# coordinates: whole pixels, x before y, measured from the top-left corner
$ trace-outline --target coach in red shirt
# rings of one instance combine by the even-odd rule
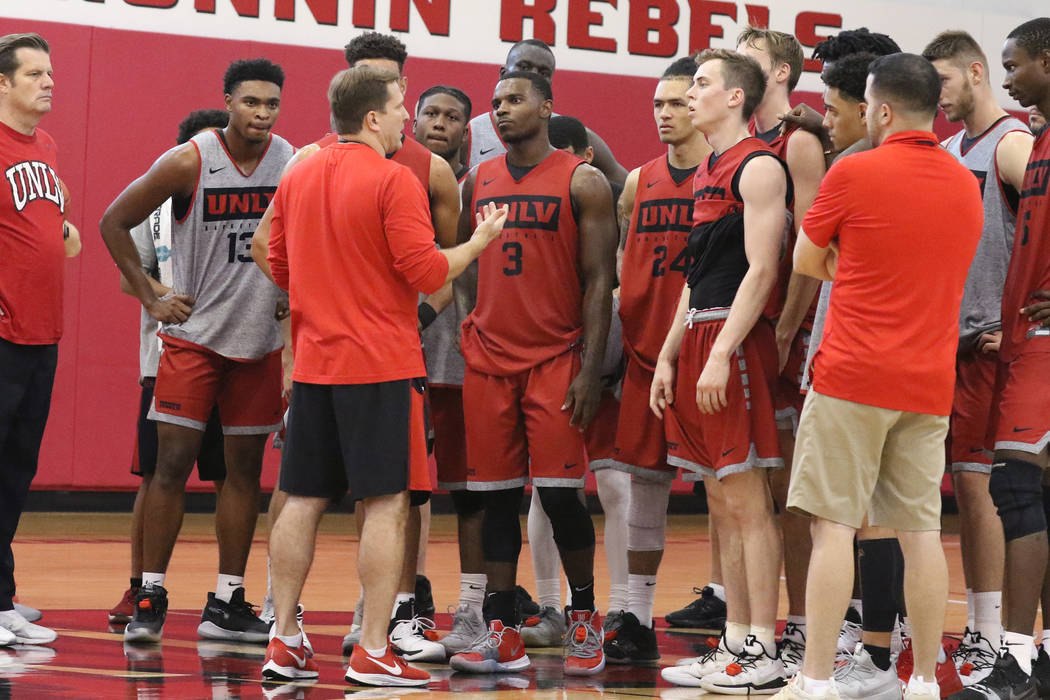
[[[836,162],[823,181],[817,198],[807,214],[793,255],[796,271],[835,283],[822,344],[814,360],[814,381],[800,420],[787,507],[815,517],[807,594],[807,646],[803,670],[794,683],[802,697],[823,697],[834,661],[836,638],[852,588],[852,542],[862,522],[897,530],[908,570],[907,604],[913,626],[914,669],[906,697],[939,697],[935,673],[948,591],[948,575],[940,538],[940,484],[945,465],[944,445],[952,403],[958,315],[964,284],[982,229],[982,201],[973,175],[940,147],[932,129],[941,85],[936,72],[926,59],[909,53],[879,57],[870,66],[866,93],[868,132],[875,149]]]
[[[317,525],[329,501],[349,492],[366,510],[357,562],[365,601],[364,629],[347,668],[347,680],[376,685],[423,685],[429,674],[408,666],[387,647],[386,628],[402,566],[404,525],[409,503],[407,488],[429,490],[422,416],[422,390],[425,371],[417,326],[417,293],[433,293],[464,270],[500,232],[507,212],[491,206],[478,215],[479,225],[468,243],[448,250],[436,249],[426,193],[410,170],[385,158],[397,149],[407,114],[395,72],[360,66],[337,74],[328,89],[333,124],[340,140],[289,170],[275,196],[267,267],[276,283],[289,291],[295,363],[288,429],[281,470],[281,488],[289,497],[273,529],[270,541],[277,634],[268,646],[263,675],[274,679],[317,678],[317,670],[304,647],[295,611],[311,560]]]

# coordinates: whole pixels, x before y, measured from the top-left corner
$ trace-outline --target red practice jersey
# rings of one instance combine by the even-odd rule
[[[405,135],[402,141],[402,146],[393,156],[389,156],[388,159],[409,168],[421,183],[429,195],[430,190],[429,181],[431,161],[431,152],[412,138]],[[315,143],[322,148],[338,142],[338,134],[330,133]]]
[[[653,370],[668,329],[673,321],[689,267],[688,240],[692,225],[693,193],[691,176],[676,184],[669,167],[667,156],[663,155],[643,165],[640,169],[622,260],[619,313],[623,324],[624,345],[631,357],[649,370]]]
[[[580,340],[583,325],[582,312],[583,289],[579,258],[579,237],[570,194],[571,178],[583,160],[557,149],[517,181],[509,171],[505,155],[483,162],[476,169],[471,210],[477,212],[488,202],[509,206],[509,215],[499,239],[491,243],[479,259],[477,306],[463,323],[461,348],[467,365],[480,373],[503,376],[525,371],[565,352]]]
[[[1036,301],[1031,295],[1036,291],[1050,289],[1050,129],[1044,129],[1036,139],[1023,182],[1017,218],[1017,226],[1002,301],[1002,341],[998,357],[1007,363],[1033,345],[1025,343],[1027,334],[1037,326],[1019,314],[1019,309]],[[1037,344],[1041,351],[1050,351],[1050,340]]]
[[[0,124],[0,168],[6,177],[0,188],[0,337],[14,343],[32,345],[54,344],[61,338],[63,323],[63,269],[65,254],[62,231],[65,202],[56,171],[57,150],[53,139],[39,127],[31,137]]]

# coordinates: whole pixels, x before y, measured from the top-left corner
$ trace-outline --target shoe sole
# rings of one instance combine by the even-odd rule
[[[268,643],[269,639],[269,632],[246,632],[227,630],[218,626],[211,622],[207,621],[200,624],[197,629],[197,633],[201,638],[206,639],[228,641],[237,641],[251,643]]]
[[[346,682],[372,686],[383,686],[416,687],[426,685],[430,679],[411,679],[399,676],[395,676],[388,674],[376,674],[360,673],[348,668],[345,674],[344,678]]]
[[[746,696],[759,695],[775,695],[786,687],[788,681],[785,679],[774,687],[770,686],[756,687],[749,684],[745,686],[722,686],[712,683],[705,684],[701,682],[701,688],[709,693],[721,695],[742,695]],[[865,700],[871,700],[866,697]]]
[[[155,632],[142,628],[131,630],[126,628],[124,632],[124,642],[135,644],[151,644],[160,642],[163,634],[163,626],[159,631]]]
[[[263,666],[262,675],[263,679],[293,681],[300,680],[317,679],[319,676],[319,672],[300,669],[296,667],[285,667],[280,665],[274,661],[269,661]]]
[[[563,672],[565,676],[590,676],[595,675],[603,671],[606,665],[606,661],[604,656],[600,664],[592,668],[585,668],[566,665],[565,664]]]
[[[661,672],[661,677],[668,682],[679,687],[686,687],[697,688],[701,687],[702,679],[687,673],[672,673],[668,674],[667,671],[682,669],[684,667],[674,666],[665,668]]]
[[[606,664],[627,666],[634,665],[643,666],[652,665],[659,662],[660,655],[650,658],[634,658],[630,657],[618,658],[613,656],[606,652]]]
[[[395,644],[391,643],[392,651],[407,661],[429,663],[442,663],[446,661],[447,657],[444,647],[436,643],[437,649],[431,649],[412,651],[403,650]]]
[[[108,622],[112,624],[127,624],[134,618],[130,615],[120,614],[113,615],[112,613],[108,615]]]
[[[455,670],[468,673],[475,673],[484,674],[519,671],[527,669],[531,666],[531,661],[527,655],[525,655],[519,659],[503,663],[490,659],[479,662],[473,662],[467,661],[453,657],[450,662],[450,667]]]

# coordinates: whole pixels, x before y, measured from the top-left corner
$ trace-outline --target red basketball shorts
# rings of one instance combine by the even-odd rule
[[[997,405],[998,411],[993,433],[995,450],[1011,450],[1039,454],[1045,450],[1050,442],[1050,352],[1026,352],[1015,356],[1011,363],[999,363],[997,378]]]
[[[679,355],[674,402],[666,413],[665,427],[669,464],[691,471],[700,476],[713,476],[720,478],[757,467],[782,467],[773,404],[773,393],[777,372],[777,357],[773,328],[761,318],[730,359],[730,372],[726,389],[727,407],[712,415],[701,414],[696,402],[696,385],[728,312],[720,309],[694,313],[690,328],[686,329]]]
[[[601,399],[597,413],[584,432],[586,450],[589,464],[592,471],[608,467],[605,462],[613,455],[616,435],[620,404],[612,390],[603,389],[601,393]]]
[[[580,354],[571,350],[521,373],[505,376],[488,375],[466,368],[463,387],[463,405],[466,428],[468,490],[490,490],[507,489],[525,485],[530,479],[535,486],[583,488],[587,463],[584,435],[576,426],[570,425],[571,412],[562,410],[568,388],[580,369]]]
[[[995,354],[968,352],[957,355],[956,368],[956,379],[947,449],[948,463],[952,472],[970,471],[990,474],[992,461],[985,448],[994,399],[997,367],[999,363]]]
[[[775,402],[775,413],[778,429],[796,431],[803,404],[805,398],[800,389],[804,373],[811,334],[809,330],[802,328],[798,332],[792,342],[785,367],[777,378]]]
[[[460,386],[437,385],[430,387],[429,394],[434,435],[434,453],[437,466],[437,485],[439,489],[452,490],[466,489],[467,474],[465,423],[463,409],[463,392]]]

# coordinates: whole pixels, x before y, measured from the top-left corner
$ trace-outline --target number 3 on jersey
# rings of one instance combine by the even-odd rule
[[[506,264],[503,268],[503,273],[507,276],[514,276],[522,274],[522,260],[523,248],[520,242],[507,241],[503,244],[502,251],[507,254]]]
[[[665,266],[668,254],[668,247],[664,245],[659,245],[654,248],[654,257],[652,269],[652,277],[661,277],[665,275],[667,270]],[[681,272],[684,278],[688,273],[689,263],[689,252],[687,247],[682,249],[676,257],[671,261],[670,270],[674,272]]]

